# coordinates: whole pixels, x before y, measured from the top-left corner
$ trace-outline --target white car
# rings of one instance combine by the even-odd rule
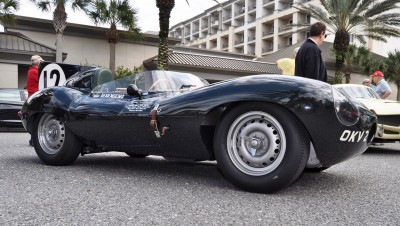
[[[371,88],[363,85],[351,84],[339,84],[334,86],[347,96],[356,99],[365,105],[369,109],[377,115],[377,131],[373,142],[378,143],[382,143],[400,141],[400,102],[391,100],[381,99],[377,93]]]

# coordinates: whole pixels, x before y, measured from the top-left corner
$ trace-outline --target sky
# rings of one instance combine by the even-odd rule
[[[189,4],[184,0],[175,0],[175,6],[171,12],[170,25],[171,26],[193,17],[203,12],[207,9],[216,5],[217,3],[212,0],[188,0]],[[138,12],[137,16],[138,18],[138,25],[143,32],[152,31],[159,31],[158,14],[158,9],[156,6],[156,0],[130,0],[131,4]],[[52,19],[52,13],[45,13],[38,10],[36,6],[28,0],[20,0],[21,5],[19,11],[15,14],[19,15],[47,19]],[[82,12],[78,11],[73,11],[69,8],[67,8],[68,22],[82,24],[93,25],[89,18]],[[390,39],[384,46],[385,50],[383,52],[395,51],[395,49],[400,50],[400,37],[395,39]],[[221,3],[227,0],[219,0]],[[0,31],[2,31],[1,26]]]
[[[212,0],[188,0],[189,4],[184,0],[175,0],[175,6],[171,12],[170,25],[171,26],[188,19],[199,14],[203,12],[207,9],[216,5],[217,3]],[[138,13],[138,24],[143,32],[150,31],[159,31],[158,16],[158,9],[156,6],[156,0],[130,0],[131,4],[133,8],[137,9]],[[28,0],[20,1],[22,5],[16,14],[18,15],[41,18],[48,19],[52,19],[52,13],[44,13],[38,10],[35,5]],[[92,25],[92,23],[85,14],[79,11],[73,11],[67,8],[67,13],[68,15],[67,22],[83,24]],[[227,0],[219,0],[219,2],[223,2]]]

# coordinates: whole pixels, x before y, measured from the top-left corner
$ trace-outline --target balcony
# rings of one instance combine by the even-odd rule
[[[239,10],[241,11],[234,12],[234,16],[236,17],[240,15],[244,14],[245,10],[243,9]]]
[[[218,26],[219,21],[217,20],[213,20],[212,22],[211,20],[211,25],[212,27],[217,26]]]
[[[282,44],[278,45],[278,49],[283,49],[292,45],[293,44],[285,43],[287,44]]]
[[[263,5],[266,5],[274,2],[274,0],[263,0]]]
[[[245,26],[243,25],[245,24],[244,21],[240,20],[238,21],[237,21],[233,24],[237,27]]]
[[[256,8],[256,4],[253,4],[248,6],[248,10],[249,12],[255,10]]]
[[[233,17],[230,15],[225,15],[227,16],[223,16],[222,19],[224,21],[231,19]]]
[[[275,34],[274,33],[274,29],[267,29],[265,32],[264,30],[262,34],[264,35],[262,36],[267,36]]]
[[[262,53],[267,53],[273,51],[273,47],[271,46],[269,47],[263,47],[262,49]]]
[[[287,25],[285,25],[278,28],[279,33],[280,32],[284,32],[287,31],[292,30],[293,26]]]
[[[235,40],[235,45],[239,45],[244,43],[244,40],[242,39],[240,40]]]
[[[252,18],[248,18],[247,23],[249,23],[247,24],[252,23],[256,21],[256,18],[254,17],[250,17]]]
[[[256,37],[254,36],[249,36],[248,38],[248,42],[255,41],[256,39]]]

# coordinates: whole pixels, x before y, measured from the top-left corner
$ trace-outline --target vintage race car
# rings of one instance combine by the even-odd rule
[[[362,153],[367,149],[367,145],[374,137],[376,126],[376,116],[362,105],[347,98],[329,84],[299,77],[275,75],[255,75],[209,84],[204,80],[191,74],[166,71],[147,71],[117,80],[106,82],[112,78],[108,70],[97,68],[78,73],[67,79],[63,86],[46,88],[31,96],[23,106],[21,116],[26,129],[33,135],[33,142],[36,153],[43,162],[50,165],[65,165],[74,162],[78,156],[93,153],[113,151],[125,152],[132,157],[144,157],[148,155],[156,155],[171,159],[182,159],[195,161],[216,160],[219,170],[225,178],[238,187],[248,191],[266,193],[277,191],[286,187],[296,180],[305,168],[319,171]]]
[[[369,87],[361,85],[355,84],[340,84],[333,86],[341,91],[350,98],[355,98],[367,107],[371,111],[377,116],[377,129],[374,141],[374,143],[386,143],[391,142],[400,141],[400,102],[391,100],[382,100],[379,96],[374,90]]]

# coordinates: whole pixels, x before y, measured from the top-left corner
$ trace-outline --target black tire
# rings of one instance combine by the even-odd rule
[[[309,148],[310,142],[308,134],[301,122],[291,113],[287,110],[275,104],[255,103],[247,103],[234,108],[224,116],[217,126],[214,138],[214,147],[216,159],[219,167],[224,177],[237,187],[247,191],[263,193],[271,193],[282,189],[288,186],[298,178],[304,169],[309,156]],[[230,141],[235,139],[235,143]]]
[[[45,164],[57,166],[66,165],[73,163],[78,157],[82,150],[82,144],[71,131],[67,128],[62,120],[57,118],[51,114],[45,113],[36,119],[32,133],[32,138],[34,147],[36,152],[38,156]]]
[[[149,155],[142,154],[138,154],[129,152],[125,152],[127,155],[133,158],[144,158],[148,156]]]

